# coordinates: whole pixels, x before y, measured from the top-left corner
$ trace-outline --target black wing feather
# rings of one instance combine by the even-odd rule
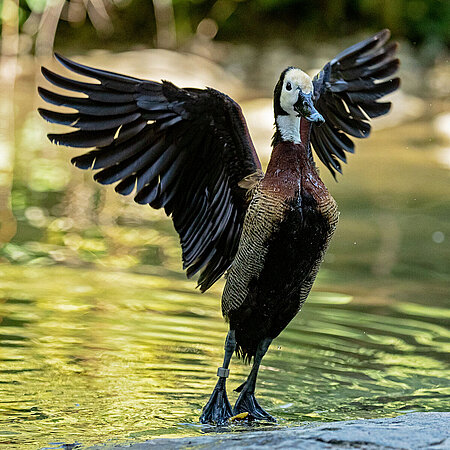
[[[79,168],[97,170],[93,178],[101,184],[117,183],[114,190],[123,195],[133,194],[136,203],[149,204],[155,208],[164,208],[166,213],[172,217],[175,228],[179,234],[183,253],[183,266],[189,277],[203,269],[199,279],[200,290],[205,291],[229,268],[237,250],[248,201],[246,191],[237,184],[247,176],[262,169],[252,143],[240,108],[232,99],[213,89],[181,89],[168,82],[159,83],[126,76],[85,66],[55,54],[57,60],[70,71],[96,81],[88,82],[73,80],[42,67],[43,76],[55,86],[82,95],[77,97],[56,93],[44,88],[39,88],[40,95],[47,103],[70,108],[76,112],[57,112],[41,108],[39,112],[46,121],[78,128],[73,132],[48,135],[53,142],[72,147],[91,148],[88,152],[72,159],[72,163]]]
[[[358,138],[365,138],[369,136],[371,128],[368,120],[388,113],[392,103],[386,102],[382,103],[376,101],[399,88],[399,78],[390,78],[397,70],[399,66],[399,60],[395,58],[397,43],[388,43],[390,36],[389,30],[383,30],[373,36],[346,49],[328,63],[314,79],[314,102],[317,109],[325,119],[325,124],[320,127],[313,125],[311,133],[311,143],[319,158],[335,177],[335,171],[341,172],[341,161],[346,163],[345,152],[354,152],[354,145],[348,135]]]

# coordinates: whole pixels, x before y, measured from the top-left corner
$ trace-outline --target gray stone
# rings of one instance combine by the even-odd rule
[[[356,449],[372,450],[389,449],[431,449],[435,450],[450,449],[450,412],[431,412],[429,413],[411,413],[393,418],[358,420],[325,423],[315,426],[313,424],[297,427],[236,433],[216,433],[209,435],[186,438],[164,439],[155,439],[142,443],[101,446],[91,447],[91,449],[130,449],[134,450],[165,449],[262,449]]]

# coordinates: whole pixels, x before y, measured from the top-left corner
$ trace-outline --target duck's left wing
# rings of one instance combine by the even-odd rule
[[[134,200],[138,203],[164,209],[172,218],[181,243],[183,263],[189,277],[203,268],[199,281],[201,291],[206,290],[228,269],[236,254],[248,201],[247,188],[240,183],[253,174],[261,172],[261,167],[239,105],[223,93],[212,89],[179,88],[167,81],[162,83],[134,78],[89,67],[56,55],[57,60],[71,71],[98,81],[94,83],[69,79],[42,67],[43,74],[54,86],[85,95],[73,97],[39,88],[40,95],[48,103],[73,109],[71,113],[39,109],[40,114],[48,121],[73,127],[78,130],[67,133],[48,135],[52,142],[66,146],[94,149],[72,159],[73,164],[79,168],[97,170],[93,178],[101,184],[117,183],[114,190],[123,195],[134,194]]]
[[[348,135],[358,138],[368,138],[371,129],[369,119],[381,116],[387,113],[391,106],[391,102],[378,102],[377,100],[394,91],[399,87],[399,78],[391,78],[399,66],[399,61],[395,56],[397,48],[397,43],[388,43],[390,36],[389,30],[383,30],[373,36],[346,49],[324,66],[321,72],[313,78],[314,92],[314,103],[316,108],[326,120],[322,126],[313,125],[311,132],[311,142],[320,159],[335,177],[335,171],[341,172],[341,162],[346,162],[346,152],[354,153],[354,145]]]

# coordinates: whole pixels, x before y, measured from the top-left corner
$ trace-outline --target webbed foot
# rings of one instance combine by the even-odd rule
[[[200,417],[200,422],[205,424],[210,423],[218,425],[223,425],[229,421],[227,420],[233,416],[232,408],[227,396],[226,389],[226,378],[219,378],[215,388],[208,402],[205,406]]]
[[[260,406],[255,397],[254,392],[247,391],[245,387],[243,387],[240,395],[233,409],[233,414],[237,415],[244,412],[248,412],[250,419],[258,420],[262,420],[272,422],[276,422],[276,419],[268,413]]]

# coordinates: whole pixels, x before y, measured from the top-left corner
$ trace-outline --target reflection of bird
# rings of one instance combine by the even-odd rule
[[[399,62],[395,57],[396,44],[387,44],[390,34],[385,30],[347,49],[327,64],[313,80],[301,70],[292,67],[283,71],[274,91],[275,131],[271,158],[264,176],[240,108],[232,99],[213,89],[179,88],[169,82],[146,81],[84,66],[59,56],[58,61],[73,72],[95,79],[100,83],[87,83],[63,77],[43,68],[44,77],[57,87],[85,94],[85,97],[70,97],[39,88],[40,96],[49,103],[72,108],[77,112],[63,113],[40,109],[40,113],[46,120],[77,128],[74,132],[48,135],[55,144],[94,149],[71,160],[78,168],[98,170],[94,177],[101,184],[118,183],[114,189],[125,196],[134,192],[136,202],[165,210],[172,218],[181,243],[184,267],[189,277],[202,270],[198,283],[204,292],[227,271],[227,280],[222,299],[222,310],[231,327],[226,340],[224,366],[218,369],[219,380],[201,416],[201,422],[225,423],[233,414],[248,412],[252,418],[274,420],[259,405],[254,396],[256,379],[260,363],[271,342],[287,325],[300,309],[307,297],[337,223],[338,214],[336,204],[318,175],[313,159],[310,143],[320,159],[331,172],[341,171],[340,161],[346,162],[346,152],[353,152],[354,146],[348,135],[365,139],[371,128],[367,120],[387,113],[391,104],[375,101],[398,88],[400,80],[389,78],[396,72]],[[248,380],[238,388],[240,395],[233,411],[227,398],[225,387],[230,359],[234,351],[245,360],[255,359]]]

